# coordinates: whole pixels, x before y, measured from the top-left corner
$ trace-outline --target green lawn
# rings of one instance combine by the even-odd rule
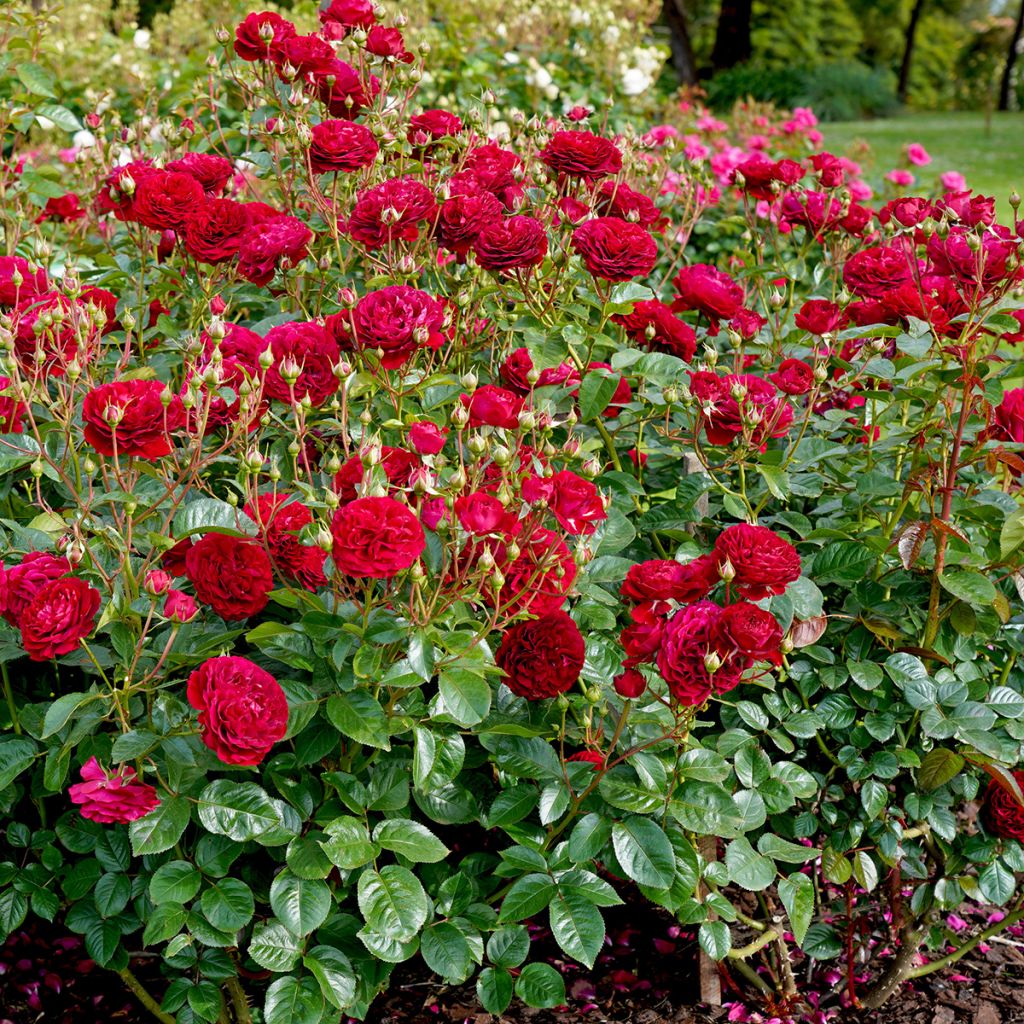
[[[1012,213],[1006,198],[1013,188],[1024,196],[1024,113],[993,114],[990,133],[986,132],[984,115],[979,113],[935,113],[910,115],[872,121],[821,124],[827,149],[859,159],[870,177],[880,176],[897,165],[903,145],[912,142],[920,142],[932,156],[932,163],[925,168],[912,168],[919,181],[930,186],[939,173],[954,169],[965,175],[969,187],[997,198],[1000,220],[1009,221]],[[864,159],[857,145],[866,141],[872,147],[874,157]]]

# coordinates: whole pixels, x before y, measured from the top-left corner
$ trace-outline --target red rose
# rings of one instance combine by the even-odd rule
[[[719,579],[714,561],[710,556],[701,556],[686,564],[669,559],[653,559],[630,566],[620,590],[621,595],[624,599],[637,602],[664,601],[690,602],[704,598]]]
[[[859,295],[869,298],[882,298],[890,290],[905,282],[913,279],[913,258],[904,250],[896,246],[876,246],[860,250],[852,255],[845,263],[843,269],[843,279],[847,288]]]
[[[635,668],[628,668],[613,678],[613,686],[617,694],[627,699],[634,699],[641,696],[647,690],[647,682],[644,676]]]
[[[743,288],[727,274],[708,264],[696,264],[680,269],[673,282],[678,295],[671,307],[678,311],[695,310],[711,319],[715,323],[722,319],[730,319],[742,308],[744,301]]]
[[[314,76],[314,86],[318,96],[331,116],[350,119],[358,116],[363,109],[371,104],[380,91],[381,83],[374,75],[368,75],[365,82],[351,65],[336,58],[322,75]]]
[[[836,188],[842,185],[845,179],[845,161],[830,153],[823,152],[814,154],[810,158],[810,162],[822,186],[826,188]]]
[[[1016,795],[998,780],[993,779],[989,782],[983,797],[981,817],[987,831],[993,835],[999,837],[1024,841],[1024,809]],[[1014,771],[1013,776],[1019,789],[1024,793],[1024,771]]]
[[[89,392],[84,399],[82,413],[85,441],[99,453],[108,456],[136,456],[150,461],[169,454],[174,448],[169,434],[183,427],[185,418],[181,397],[172,395],[168,404],[164,403],[165,386],[161,381],[133,379],[100,385]]]
[[[423,348],[438,349],[444,342],[445,307],[441,301],[421,290],[405,285],[391,285],[369,293],[360,299],[351,313],[351,322],[356,350],[382,351],[381,364],[385,369],[395,369],[403,365],[416,350]]]
[[[162,554],[160,560],[161,564],[175,577],[184,577],[187,573],[187,555],[195,543],[192,537],[186,537],[176,543]]]
[[[135,768],[123,763],[116,771],[108,774],[100,765],[95,757],[91,757],[79,770],[83,782],[70,785],[68,795],[73,804],[79,805],[82,817],[100,824],[125,824],[138,819],[153,811],[160,803],[155,788],[137,780]]]
[[[295,25],[273,12],[250,13],[236,28],[234,48],[236,54],[243,60],[251,62],[263,60],[277,61],[284,42],[296,34]]]
[[[598,217],[584,223],[573,231],[572,240],[573,248],[581,257],[587,269],[594,277],[615,282],[625,281],[638,276],[645,276],[652,271],[657,259],[657,244],[651,235],[638,225],[615,217]]]
[[[691,373],[691,391],[703,405],[700,420],[709,444],[720,446],[729,445],[735,438],[746,437],[751,444],[761,446],[771,437],[782,437],[792,424],[793,412],[791,407],[782,397],[773,383],[752,375],[729,375],[721,378],[707,371]]]
[[[463,173],[452,176],[449,183],[453,190],[462,188],[466,181],[471,181],[480,188],[493,194],[501,201],[507,210],[514,209],[524,195],[524,185],[521,179],[523,163],[519,155],[490,143],[470,150],[465,156]]]
[[[723,658],[715,651],[715,640],[722,609],[711,601],[701,601],[679,609],[666,623],[657,657],[658,668],[674,700],[683,706],[698,706],[704,703],[713,692],[720,694],[733,689],[739,682],[744,666],[743,660],[727,656]]]
[[[783,638],[782,629],[772,614],[749,602],[737,602],[723,609],[716,628],[717,649],[721,655],[740,656],[752,660],[765,660],[777,664],[781,663],[780,645]]]
[[[1001,403],[993,411],[993,422],[989,429],[989,435],[998,440],[1019,443],[1024,443],[1024,388],[1010,389],[1004,393]]]
[[[310,164],[314,173],[353,172],[371,165],[378,154],[379,146],[372,132],[365,126],[348,120],[330,119],[321,122],[313,127],[309,151]]]
[[[410,63],[414,60],[414,54],[406,49],[403,36],[398,28],[377,25],[369,29],[364,47],[368,53],[385,58],[393,58],[399,62]]]
[[[580,477],[568,470],[561,470],[545,481],[550,487],[550,495],[547,499],[550,510],[563,529],[575,536],[592,534],[599,523],[606,519],[607,515],[602,497],[593,483]]]
[[[189,704],[199,711],[198,720],[202,730],[202,740],[222,762],[233,765],[252,766],[259,764],[274,744],[285,736],[288,720],[288,706],[284,691],[272,675],[244,657],[222,656],[209,659],[191,673],[186,687]]]
[[[308,253],[308,245],[314,235],[305,223],[297,218],[282,215],[250,226],[241,237],[238,253],[238,272],[241,277],[259,286],[265,286],[272,280],[282,259],[288,259],[294,266]]]
[[[408,432],[409,441],[414,449],[421,455],[435,455],[443,450],[448,430],[428,421],[419,421],[410,425]]]
[[[560,608],[573,584],[577,570],[573,557],[562,538],[547,529],[536,528],[526,535],[518,523],[510,533],[506,542],[500,542],[491,550],[496,564],[504,578],[504,585],[496,590],[488,585],[482,596],[487,605],[500,607],[510,615],[528,611],[536,615],[543,615]],[[508,548],[513,541],[520,553],[513,561]]]
[[[653,612],[646,606],[637,606],[632,613],[635,621],[623,630],[620,639],[627,656],[624,664],[628,669],[640,664],[653,661],[660,647],[665,621],[662,616]]]
[[[48,221],[63,223],[82,219],[87,216],[87,211],[80,206],[80,197],[74,193],[67,193],[62,196],[48,198],[42,213],[36,219],[35,223],[42,223]]]
[[[951,219],[969,227],[976,227],[980,224],[990,225],[994,223],[996,215],[994,198],[973,194],[969,191],[948,192],[934,204],[940,214],[948,212],[954,215]]]
[[[251,223],[245,205],[229,199],[209,199],[190,214],[185,224],[184,243],[186,251],[200,262],[215,264],[226,262],[235,258],[244,235]]]
[[[729,328],[748,340],[754,337],[767,323],[767,319],[753,310],[742,308],[729,320]]]
[[[460,134],[464,127],[462,120],[456,115],[448,111],[437,109],[430,109],[410,118],[408,123],[407,140],[414,146],[421,147],[442,138]]]
[[[475,244],[484,230],[495,225],[507,232],[508,228],[502,225],[503,208],[499,200],[489,192],[473,191],[452,196],[441,204],[435,230],[438,243],[442,248],[463,258]],[[546,235],[543,243],[546,251]],[[493,247],[493,240],[489,244]]]
[[[510,525],[510,519],[514,520],[497,499],[483,492],[475,492],[468,495],[460,496],[455,502],[454,509],[460,524],[468,533],[478,535],[494,533]]]
[[[76,650],[81,642],[92,631],[101,601],[100,593],[86,581],[76,577],[64,576],[44,584],[35,594],[19,616],[22,644],[32,661],[46,661]]]
[[[284,82],[307,76],[320,76],[330,74],[332,66],[338,60],[334,49],[327,40],[316,34],[292,36],[282,42],[276,61],[279,76]]]
[[[595,771],[601,769],[605,766],[605,757],[599,751],[593,750],[582,750],[570,756],[566,759],[567,763],[586,763],[591,765]]]
[[[505,673],[504,682],[513,693],[528,700],[539,700],[554,697],[569,690],[577,682],[585,660],[585,644],[576,623],[564,611],[553,611],[537,619],[514,624],[505,632],[495,657],[496,663]]]
[[[635,191],[623,182],[604,181],[594,193],[594,212],[599,215],[615,217],[636,223],[647,230],[659,230],[667,225],[667,220],[652,200],[645,194]]]
[[[327,583],[323,570],[326,554],[321,548],[302,544],[298,537],[300,531],[313,522],[313,514],[307,506],[285,494],[261,494],[256,505],[246,504],[244,511],[259,527],[276,569],[286,578],[297,582],[312,592]]]
[[[642,347],[658,352],[670,354],[688,362],[693,359],[696,349],[696,334],[691,326],[673,314],[669,306],[657,299],[636,301],[630,313],[613,315],[612,320],[622,326],[630,339]]]
[[[752,601],[784,593],[788,585],[799,578],[801,571],[800,557],[794,547],[767,527],[747,524],[737,524],[727,528],[717,538],[713,553],[720,571],[724,569],[723,578],[727,579],[733,592],[746,599]],[[727,574],[731,571],[733,575],[730,580]]]
[[[273,583],[271,562],[263,546],[253,539],[236,537],[219,533],[210,533],[205,535],[188,550],[185,561],[186,575],[193,585],[198,599],[209,605],[222,618],[229,620],[240,620],[259,613],[266,606]]]
[[[502,379],[513,391],[524,396],[530,393],[534,388],[564,385],[578,387],[580,380],[579,373],[572,364],[566,362],[536,372],[536,381],[531,381],[535,368],[528,349],[524,347],[513,351],[500,367],[499,372]]]
[[[827,300],[811,299],[805,301],[795,316],[796,326],[812,334],[819,336],[829,333],[834,333],[844,328],[847,323],[847,319],[841,308],[836,304]]]
[[[136,221],[154,230],[180,230],[205,202],[206,198],[203,187],[191,174],[184,172],[156,171],[144,178],[136,187],[133,206]]]
[[[134,221],[134,195],[138,185],[146,176],[158,171],[148,159],[132,161],[127,164],[116,167],[107,175],[101,187],[95,203],[97,211],[102,214],[112,212],[119,221]]]
[[[811,366],[800,360],[792,358],[781,361],[778,370],[771,374],[769,378],[779,390],[789,395],[800,395],[808,393],[814,387],[814,372]]]
[[[45,294],[48,287],[48,280],[45,271],[41,269],[31,269],[29,262],[19,256],[0,255],[0,308],[9,309]],[[21,279],[16,284],[16,277]]]
[[[320,406],[336,393],[339,383],[334,374],[334,367],[340,358],[340,350],[334,337],[326,328],[316,322],[290,322],[275,326],[268,332],[265,339],[274,358],[264,377],[264,390],[268,397],[289,403],[307,398],[315,406]]]
[[[384,472],[391,490],[400,491],[410,486],[413,476],[422,463],[413,453],[386,445],[380,448],[379,466]],[[358,497],[358,487],[363,483],[364,477],[368,470],[364,463],[364,454],[358,454],[350,457],[342,466],[334,478],[333,487],[342,503],[348,502]]]
[[[87,307],[83,302],[70,299],[60,293],[51,294],[27,300],[14,311],[14,353],[26,375],[64,376],[69,362],[76,360],[80,365],[90,360],[98,332]]]
[[[437,204],[433,194],[427,186],[414,177],[401,177],[388,180],[358,194],[356,203],[348,222],[348,230],[353,239],[372,250],[397,241],[415,242],[418,236],[420,222],[434,220],[437,214]]]
[[[345,575],[358,578],[388,579],[411,567],[421,555],[426,545],[425,533],[418,519],[408,507],[389,497],[357,498],[337,510],[332,523],[333,559],[338,571]]]
[[[732,173],[732,180],[744,191],[756,199],[770,201],[775,198],[777,188],[780,192],[784,187],[793,185],[805,175],[805,168],[796,161],[786,159],[776,162],[760,153],[756,153],[738,165]]]
[[[330,38],[340,38],[352,28],[369,28],[375,24],[376,17],[372,0],[331,0],[329,5],[319,10],[319,17],[326,30],[335,27],[340,30],[338,35],[329,32]]]
[[[230,160],[217,154],[189,152],[179,159],[168,163],[166,167],[167,172],[189,174],[202,186],[206,194],[212,198],[221,194],[234,173],[234,168]]]
[[[180,590],[172,589],[167,594],[164,602],[163,615],[170,620],[180,623],[190,622],[198,613],[199,609],[193,597]]]
[[[476,389],[471,396],[463,393],[460,397],[461,404],[469,411],[469,425],[475,427],[488,425],[513,430],[518,427],[518,418],[524,406],[523,399],[511,391],[492,385],[485,385]]]
[[[622,168],[622,155],[618,148],[609,140],[589,132],[572,130],[556,132],[540,154],[540,159],[558,175],[590,181],[617,174]]]
[[[497,273],[536,266],[542,263],[548,251],[548,242],[546,232],[540,221],[528,216],[512,216],[503,221],[494,220],[484,226],[475,240],[474,250],[477,263],[481,268]]]

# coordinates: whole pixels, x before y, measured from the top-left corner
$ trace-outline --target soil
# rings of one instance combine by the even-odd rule
[[[725,1024],[730,1020],[754,1024],[783,1024],[787,1020],[763,1005],[739,975],[723,975],[723,1007],[699,1005],[697,985],[697,948],[691,934],[678,930],[667,916],[637,905],[608,910],[609,942],[592,973],[562,959],[545,928],[534,928],[533,958],[547,960],[563,971],[570,1005],[547,1011],[514,1006],[500,1019],[508,1024]],[[79,939],[44,923],[34,923],[18,931],[0,951],[0,1024],[152,1024],[152,1019],[111,973],[98,968],[86,957]],[[797,1024],[1012,1024],[1024,1024],[1024,939],[1002,937],[964,957],[953,970],[919,979],[876,1012],[856,1011],[823,1016],[796,1009],[791,1019]],[[497,1024],[477,1003],[472,985],[453,987],[439,983],[414,961],[397,967],[389,990],[374,1003],[366,1024]],[[157,994],[163,985],[156,960],[134,962],[133,971]]]

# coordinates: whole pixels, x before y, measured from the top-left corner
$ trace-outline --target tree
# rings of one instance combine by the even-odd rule
[[[753,0],[722,0],[711,61],[714,70],[724,70],[749,59],[751,55],[751,21]]]
[[[684,0],[663,0],[663,17],[669,29],[673,65],[681,84],[691,86],[697,84],[699,76],[688,26]]]
[[[909,85],[917,27],[925,6],[926,0],[914,0],[914,1],[906,31],[904,49],[898,77],[897,95],[901,102],[906,101],[909,90]]]
[[[1024,0],[1022,0],[1011,36],[1001,79],[998,100],[998,110],[1007,111],[1010,107],[1010,99],[1013,80],[1013,74],[1024,27]]]

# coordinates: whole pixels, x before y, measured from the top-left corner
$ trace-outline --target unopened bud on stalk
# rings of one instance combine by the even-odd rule
[[[1008,201],[1015,212],[1021,205],[1021,196],[1016,190],[1012,190],[1008,198]]]
[[[273,482],[279,481],[281,477],[281,472],[277,465],[272,465],[268,472],[269,479]]]
[[[493,569],[495,565],[495,560],[490,550],[490,548],[485,546],[484,550],[477,563],[484,569],[489,570]]]
[[[373,418],[372,412],[368,409],[364,409],[360,414],[359,419],[361,424],[368,425],[372,422]]]
[[[666,404],[671,405],[679,401],[679,391],[677,387],[673,386],[668,386],[662,389],[662,396]]]
[[[469,451],[476,455],[481,455],[486,451],[487,447],[486,439],[482,435],[475,434],[470,436],[466,443]]]
[[[503,481],[499,486],[495,494],[496,498],[505,508],[513,502],[515,496],[508,483]]]
[[[594,479],[601,473],[601,463],[596,459],[592,457],[584,461],[581,466],[581,472],[583,476],[589,479]]]
[[[274,363],[274,356],[272,350],[268,347],[259,354],[258,361],[260,368],[267,371]]]
[[[726,559],[719,564],[719,575],[722,580],[726,582],[730,582],[735,578],[736,574],[735,569],[729,560]]]
[[[448,478],[448,486],[457,491],[461,491],[466,486],[467,478],[465,471],[460,467]]]
[[[526,430],[530,430],[534,428],[536,424],[536,417],[532,410],[524,410],[519,414],[518,419],[519,427]]]
[[[219,26],[215,33],[217,41],[222,45],[226,44],[230,39],[230,34],[223,26]],[[271,33],[271,38],[273,38],[273,30],[272,26],[266,24],[260,27],[261,34],[264,28],[269,28]]]
[[[706,670],[710,673],[714,673],[721,667],[723,660],[721,656],[715,651],[709,651],[704,657],[703,661]]]
[[[30,468],[33,476],[38,479],[44,474],[44,467],[42,461],[37,459],[32,463]]]
[[[469,423],[469,414],[467,409],[462,404],[454,407],[450,415],[450,422],[457,428],[463,428]]]
[[[813,374],[815,381],[822,384],[828,377],[828,369],[824,363],[820,363],[814,367]]]

